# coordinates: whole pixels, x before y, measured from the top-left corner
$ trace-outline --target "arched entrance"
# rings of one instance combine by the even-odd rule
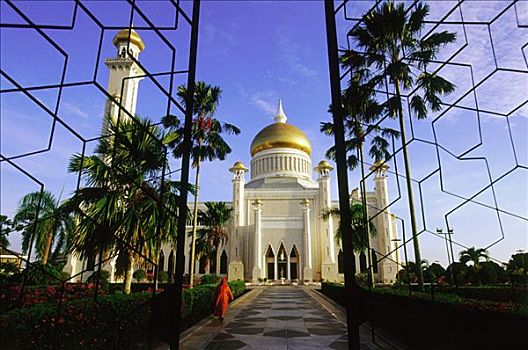
[[[295,245],[293,245],[290,255],[290,280],[297,280],[299,277],[299,254],[297,249]]]
[[[223,250],[220,259],[220,274],[227,274],[228,258],[226,253],[225,250]]]
[[[266,276],[268,280],[274,280],[275,276],[275,255],[271,246],[272,245],[269,245],[265,255],[266,263],[266,267],[267,271]]]
[[[284,247],[284,246],[281,242],[281,244],[278,251],[277,260],[277,269],[278,273],[277,275],[278,279],[287,279],[288,261],[288,254]]]

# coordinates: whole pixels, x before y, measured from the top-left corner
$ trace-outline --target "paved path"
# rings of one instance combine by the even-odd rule
[[[299,349],[348,349],[346,334],[346,326],[342,311],[330,303],[313,290],[302,287],[270,287],[252,291],[235,302],[232,306],[223,322],[215,319],[204,322],[183,337],[180,349],[256,349],[274,350]],[[396,349],[379,339],[373,344],[371,334],[367,328],[361,327],[361,349]]]

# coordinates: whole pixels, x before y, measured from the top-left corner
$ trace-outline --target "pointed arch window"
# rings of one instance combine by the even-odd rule
[[[220,274],[227,274],[227,269],[228,263],[227,265],[228,258],[226,253],[225,250],[223,250],[220,259]]]
[[[371,258],[373,266],[373,271],[374,273],[378,273],[378,264],[377,255],[373,248],[372,251]]]
[[[160,271],[164,271],[164,259],[165,259],[164,255],[163,250],[160,250],[160,253],[158,261],[158,270]]]
[[[361,252],[360,256],[359,257],[360,268],[360,272],[363,273],[367,271],[367,260],[366,256],[364,252]]]

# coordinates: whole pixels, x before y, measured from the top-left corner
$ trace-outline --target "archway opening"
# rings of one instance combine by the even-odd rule
[[[226,253],[225,250],[223,250],[220,259],[220,274],[227,274],[227,269],[228,263],[227,265],[228,258]]]
[[[296,246],[294,245],[292,248],[290,255],[290,280],[297,280],[299,277],[299,254]]]
[[[278,273],[277,275],[278,279],[285,279],[287,278],[288,262],[288,254],[282,242],[278,251],[277,262],[277,267]]]
[[[266,265],[267,271],[266,275],[268,280],[274,280],[275,272],[275,268],[274,264],[275,260],[275,255],[271,246],[270,244],[266,252]]]

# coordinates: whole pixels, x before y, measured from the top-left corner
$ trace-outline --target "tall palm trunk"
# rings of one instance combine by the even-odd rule
[[[124,293],[126,294],[130,294],[131,292],[131,287],[133,271],[133,264],[134,260],[132,254],[130,254],[128,258],[128,262],[124,278]]]
[[[416,222],[411,176],[410,164],[408,154],[404,121],[403,110],[401,104],[401,93],[398,79],[394,79],[394,83],[398,100],[398,114],[402,144],[406,177],[406,182],[410,215],[412,235],[416,264],[419,265],[422,260],[420,251],[418,235]],[[423,282],[424,284],[423,272],[420,267],[418,270],[418,282],[419,290],[423,292]]]
[[[193,287],[194,272],[195,258],[196,231],[197,231],[198,207],[199,182],[200,174],[200,166],[201,158],[199,153],[197,162],[195,182],[195,189],[196,193],[194,198],[193,217],[193,228],[192,235],[191,252],[190,261],[191,265],[190,272],[190,278],[189,282],[191,287]],[[199,144],[200,148],[202,142],[200,139]]]
[[[365,169],[364,164],[363,145],[363,139],[360,142],[360,157],[362,180],[364,180],[360,182],[361,186],[361,196],[363,207],[364,222],[366,226],[366,236],[367,250],[368,272],[368,286],[370,290],[373,286],[373,281],[374,277],[373,272],[372,256],[371,251],[370,240],[371,234],[370,230],[370,226],[367,202],[367,195],[365,181]]]
[[[53,238],[53,234],[54,233],[50,232],[47,237],[44,253],[42,260],[42,264],[45,265],[46,265],[49,257],[49,251],[50,253]]]

